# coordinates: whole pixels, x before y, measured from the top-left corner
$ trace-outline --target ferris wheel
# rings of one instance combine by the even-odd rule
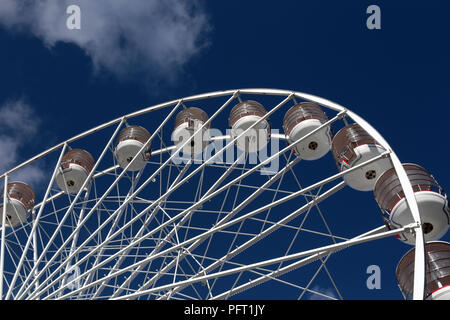
[[[184,299],[283,298],[299,299],[312,295],[323,298],[340,299],[345,297],[329,266],[338,252],[384,238],[395,236],[411,248],[399,262],[396,275],[401,292],[405,298],[424,299],[450,299],[450,244],[440,240],[449,229],[450,217],[446,193],[431,174],[419,165],[401,162],[384,138],[366,121],[350,110],[326,99],[295,91],[272,89],[236,89],[196,95],[159,104],[125,115],[66,140],[2,174],[0,273],[0,298],[5,299]],[[328,211],[352,210],[341,195],[344,189],[351,191],[351,197],[372,193],[380,224],[359,233],[346,223],[338,225]],[[11,178],[15,173],[41,162],[51,167],[45,184],[36,187]],[[319,274],[324,276],[333,290],[333,295],[313,285]],[[336,199],[332,208],[325,206],[332,199]]]

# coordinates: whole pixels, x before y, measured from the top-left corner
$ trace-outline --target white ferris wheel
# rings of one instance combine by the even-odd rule
[[[334,256],[355,246],[395,235],[412,248],[398,264],[396,277],[403,297],[418,299],[450,299],[450,244],[439,240],[448,230],[450,218],[446,194],[431,174],[419,165],[402,164],[385,139],[366,121],[350,110],[326,99],[300,92],[272,89],[238,89],[195,95],[148,107],[103,124],[60,143],[2,174],[0,273],[0,298],[5,299],[181,299],[282,298],[300,299],[312,294],[325,298],[346,298],[330,267]],[[336,212],[352,209],[339,198],[344,188],[351,190],[353,197],[371,192],[380,209],[378,226],[363,231],[336,225],[333,216],[323,206],[332,198]],[[52,168],[44,185],[33,188],[24,181],[13,181],[14,174],[37,163],[44,163]],[[333,295],[312,285],[319,274],[324,275],[333,290]]]

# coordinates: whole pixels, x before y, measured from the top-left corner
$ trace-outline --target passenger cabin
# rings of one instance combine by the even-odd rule
[[[177,115],[175,119],[174,130],[172,135],[172,139],[178,148],[182,146],[186,141],[191,140],[181,150],[184,155],[193,156],[200,154],[207,146],[209,142],[209,134],[208,129],[210,128],[210,124],[208,124],[194,136],[194,133],[198,131],[206,122],[209,118],[205,111],[196,107],[192,107],[181,110]]]
[[[425,288],[425,294],[424,298],[428,300],[450,300],[450,243],[439,241],[433,241],[425,244],[426,271]],[[413,297],[414,281],[414,277],[415,247],[406,253],[400,261],[396,270],[396,276],[400,290],[406,299],[410,299]]]
[[[84,183],[94,166],[95,162],[93,158],[90,153],[84,150],[78,149],[72,149],[63,155],[61,162],[60,167],[56,176],[56,182],[60,189],[65,192],[71,194],[75,194],[79,192]]]
[[[7,184],[7,199],[6,208],[5,226],[14,227],[22,224],[27,221],[35,202],[35,194],[32,188],[26,184],[22,182],[12,182]],[[3,197],[5,191],[3,189],[1,193],[0,214],[0,225],[3,221],[3,212],[4,208]]]
[[[419,165],[413,164],[404,164],[403,167],[412,186],[417,203],[422,223],[425,241],[428,241],[440,239],[447,231],[449,227],[450,219],[447,196],[432,175]],[[405,198],[404,193],[397,175],[395,169],[391,168],[381,175],[377,181],[374,190],[374,196],[377,203],[384,213],[384,218],[389,227],[393,229],[402,227],[414,222],[411,212]],[[405,234],[397,235],[404,242],[414,245],[415,241],[413,234]]]
[[[120,167],[124,169],[128,166],[128,171],[137,171],[142,169],[146,164],[151,155],[151,141],[146,147],[146,148],[139,153],[151,136],[149,132],[144,128],[140,126],[128,126],[120,131],[117,141],[115,151],[115,156]],[[136,156],[136,158],[130,166],[129,165]]]
[[[327,115],[325,113],[317,104],[309,102],[302,102],[290,108],[285,115],[283,122],[283,128],[289,143],[293,145],[294,150],[297,156],[304,160],[316,160],[324,156],[331,148],[331,129],[329,126],[322,128],[314,133],[305,138],[304,137],[321,126],[328,121]],[[301,141],[294,143],[301,138]]]
[[[263,105],[258,102],[250,100],[246,100],[239,103],[233,107],[230,113],[228,121],[231,128],[231,134],[233,139],[237,137],[248,129],[253,125],[253,127],[236,140],[236,144],[239,149],[249,152],[256,152],[264,148],[267,144],[270,137],[270,132],[271,128],[268,118],[261,120],[267,113]]]
[[[332,152],[339,170],[343,172],[380,155],[386,151],[380,144],[359,125],[355,123],[347,126],[340,130],[334,137],[332,144]],[[389,158],[381,158],[344,175],[344,179],[349,186],[354,189],[360,191],[372,191],[375,185],[377,178],[384,172],[392,167],[391,162]]]

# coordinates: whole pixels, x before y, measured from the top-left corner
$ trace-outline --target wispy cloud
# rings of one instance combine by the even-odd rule
[[[151,76],[159,81],[173,81],[186,63],[207,45],[207,35],[210,28],[207,15],[197,0],[184,1],[179,0],[52,0],[30,1],[26,0],[1,0],[0,5],[0,23],[14,31],[30,32],[41,39],[49,48],[60,42],[72,43],[82,48],[91,59],[96,70],[107,70],[120,77],[126,77],[137,74]],[[66,27],[67,14],[65,9],[72,4],[78,5],[81,10],[81,30],[71,30]]]
[[[33,142],[40,126],[40,120],[30,106],[22,99],[18,99],[5,102],[0,108],[0,174],[8,170],[19,164],[21,151],[26,148],[27,144]],[[36,164],[31,164],[19,170],[11,175],[11,179],[25,182],[33,186],[42,182],[46,176],[45,170]]]
[[[310,300],[321,300],[338,299],[336,292],[333,288],[326,287],[322,287],[318,285],[316,285],[311,288],[312,291],[317,292],[326,296],[323,296],[318,294],[310,293],[309,297],[307,298]]]

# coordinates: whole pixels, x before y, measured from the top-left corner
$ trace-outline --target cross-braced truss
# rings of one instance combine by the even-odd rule
[[[408,231],[422,232],[414,225],[395,230],[387,230],[383,225],[360,235],[328,224],[328,217],[340,208],[323,210],[322,202],[346,186],[332,161],[319,160],[314,173],[302,171],[303,162],[292,151],[283,134],[274,131],[270,139],[276,142],[265,157],[250,161],[254,155],[237,151],[234,139],[227,134],[210,137],[215,147],[207,159],[178,158],[177,148],[170,139],[175,113],[192,104],[202,104],[211,113],[208,122],[223,130],[230,107],[247,95],[260,95],[262,99],[272,98],[266,117],[276,117],[299,99],[319,102],[333,116],[317,130],[352,120],[361,124],[386,147],[387,152],[351,169],[347,173],[380,158],[390,157],[396,169],[401,168],[396,157],[382,137],[354,113],[326,100],[301,93],[278,90],[250,89],[225,91],[190,97],[147,108],[112,121],[63,142],[2,175],[6,187],[10,175],[36,161],[44,161],[53,168],[29,219],[18,226],[1,228],[1,295],[3,299],[226,299],[234,296],[278,298],[275,287],[293,299],[311,296],[341,300],[344,296],[335,280],[330,265],[335,252],[353,245]],[[121,169],[114,158],[114,143],[121,128],[135,122],[146,123],[151,135],[152,155],[143,169],[135,172]],[[75,146],[101,146],[91,151],[97,159],[94,168],[78,194],[67,194],[56,187],[55,178],[63,153]],[[320,292],[314,284],[318,277],[327,283],[327,292]],[[231,149],[233,157],[226,157]]]

